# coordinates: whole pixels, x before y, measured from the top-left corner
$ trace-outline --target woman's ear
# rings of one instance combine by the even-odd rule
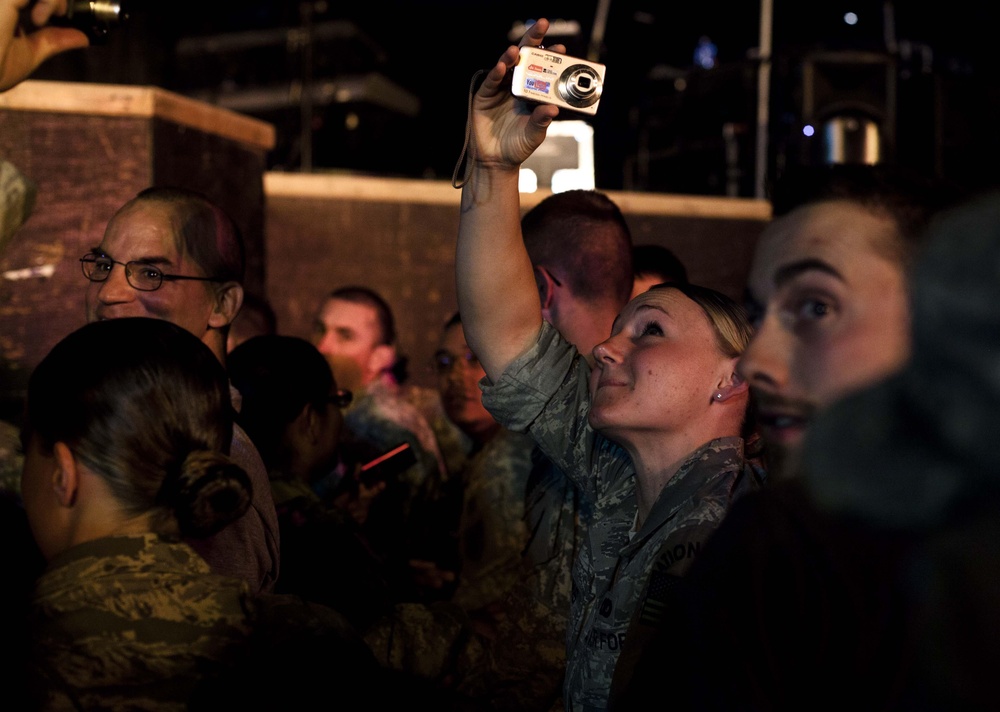
[[[75,504],[79,485],[80,471],[75,456],[68,446],[62,442],[57,442],[53,449],[56,466],[52,478],[52,485],[58,502],[64,507],[71,507]]]
[[[734,366],[729,372],[728,376],[720,380],[719,384],[713,394],[712,400],[715,402],[725,402],[734,397],[747,393],[748,389],[748,384],[736,371]]]

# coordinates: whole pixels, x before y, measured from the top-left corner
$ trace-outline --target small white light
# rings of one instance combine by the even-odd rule
[[[846,12],[843,19],[845,23],[852,26],[857,24],[859,19],[857,14],[853,12]]]
[[[810,137],[815,134],[815,129],[812,125],[808,125],[808,124],[803,127],[802,132],[804,136]]]

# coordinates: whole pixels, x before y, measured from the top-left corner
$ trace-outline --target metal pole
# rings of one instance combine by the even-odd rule
[[[761,0],[759,36],[758,98],[757,117],[756,146],[755,197],[761,199],[765,198],[765,185],[768,163],[769,137],[769,101],[772,60],[772,30],[773,4],[772,0]]]
[[[606,29],[607,21],[610,5],[610,0],[599,0],[597,8],[589,46],[588,55],[587,59],[592,62],[600,62],[600,55]]]
[[[308,0],[299,6],[302,27],[301,48],[302,73],[300,103],[300,172],[311,172],[313,164],[312,128],[313,118],[313,64],[314,34],[313,20],[314,6],[313,0]]]

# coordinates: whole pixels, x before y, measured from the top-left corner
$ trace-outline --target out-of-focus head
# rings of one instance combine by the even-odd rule
[[[758,242],[749,277],[747,307],[757,331],[739,366],[750,385],[759,411],[759,424],[777,470],[798,448],[813,414],[841,397],[900,368],[910,351],[909,265],[922,242],[928,218],[951,198],[921,178],[883,166],[835,165],[789,173],[776,190],[773,201],[775,217]]]
[[[202,536],[215,532],[241,515],[249,505],[251,484],[245,472],[227,458],[232,435],[232,409],[227,378],[219,359],[200,341],[172,322],[147,318],[125,318],[87,324],[60,341],[41,362],[30,376],[24,431],[26,458],[22,479],[22,494],[33,532],[43,553],[49,558],[73,543],[79,534],[79,513],[92,504],[93,498],[113,498],[112,509],[124,520],[148,517],[150,530],[166,535]],[[71,461],[85,468],[103,484],[88,486]]]
[[[253,441],[269,469],[283,470],[287,474],[303,474],[307,480],[313,474],[329,471],[336,462],[337,445],[343,424],[341,407],[350,402],[350,393],[339,389],[327,361],[309,341],[297,337],[278,335],[260,335],[249,339],[235,348],[228,356],[229,379],[243,398],[237,419]],[[286,472],[293,465],[299,472]]]
[[[803,481],[819,507],[882,527],[936,531],[955,525],[963,532],[976,531],[969,522],[995,521],[1000,482],[993,443],[1000,428],[1000,194],[993,188],[934,218],[928,230],[928,243],[915,266],[912,281],[913,337],[911,358],[900,371],[829,406],[809,429],[802,452]]]
[[[671,282],[688,282],[686,267],[670,249],[658,244],[653,243],[648,244],[636,245],[633,250],[633,265],[634,279],[631,297],[633,298],[656,284]]]
[[[449,419],[470,437],[481,442],[489,439],[500,427],[482,403],[482,392],[478,384],[486,373],[467,344],[460,317],[457,312],[446,323],[438,348],[433,357],[434,367],[438,380],[437,387],[446,413]]]
[[[236,346],[255,336],[262,335],[272,335],[277,333],[277,318],[273,308],[267,299],[254,293],[246,292],[240,310],[230,326],[227,339],[227,352],[231,352]]]
[[[670,283],[654,287],[631,300],[615,322],[611,337],[594,348],[595,366],[591,374],[590,424],[624,446],[671,437],[688,443],[692,449],[714,438],[740,434],[748,405],[748,387],[736,372],[736,363],[750,339],[751,328],[742,308],[730,298],[714,290],[692,284]]]
[[[239,310],[243,297],[242,283],[245,275],[245,247],[239,228],[224,211],[200,193],[180,188],[154,187],[143,191],[119,209],[109,222],[101,244],[88,253],[101,259],[97,265],[85,264],[85,273],[90,267],[91,277],[86,296],[87,320],[92,321],[130,316],[148,316],[176,323],[205,341],[220,359],[224,354],[227,329]],[[172,280],[172,276],[200,278]],[[165,276],[161,283],[155,276],[157,272]]]
[[[320,352],[326,357],[339,386],[357,392],[384,374],[391,373],[399,361],[396,349],[396,333],[393,313],[387,302],[375,291],[365,287],[347,286],[333,291],[323,302],[314,321],[312,341]]]
[[[548,196],[524,214],[521,221],[523,238],[545,303],[545,280],[540,271],[545,271],[561,286],[569,289],[577,300],[593,303],[612,303],[618,311],[627,302],[633,285],[631,232],[620,208],[605,194],[591,190],[570,190]]]

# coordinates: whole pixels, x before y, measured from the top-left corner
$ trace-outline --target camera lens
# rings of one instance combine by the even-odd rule
[[[67,6],[65,15],[55,15],[50,18],[49,24],[54,26],[71,27],[80,30],[86,34],[92,44],[104,44],[108,39],[112,29],[128,19],[128,14],[123,9],[122,5],[124,0],[72,0]]]
[[[591,106],[599,100],[602,89],[600,77],[594,69],[588,65],[578,64],[569,67],[561,74],[557,82],[557,88],[559,95],[568,105],[579,108]]]

